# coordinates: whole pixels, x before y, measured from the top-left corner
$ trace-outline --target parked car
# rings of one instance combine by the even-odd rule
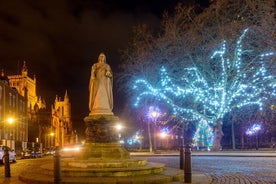
[[[31,152],[33,152],[29,149],[26,149],[22,151],[21,154],[21,158],[23,159],[27,158],[31,158],[32,156]]]
[[[7,146],[0,145],[0,162],[3,163],[5,162],[4,156],[5,154],[5,150],[7,149],[9,153],[9,161],[16,162],[16,155],[15,151],[10,148]]]
[[[33,148],[28,148],[24,150],[21,152],[21,157],[22,159],[27,158],[41,158],[42,156],[41,151],[37,149]]]
[[[43,154],[43,155],[48,156],[53,156],[55,152],[55,148],[53,147],[49,148],[45,148]]]
[[[38,149],[32,149],[32,150],[31,154],[33,158],[42,158],[42,154],[40,150]]]

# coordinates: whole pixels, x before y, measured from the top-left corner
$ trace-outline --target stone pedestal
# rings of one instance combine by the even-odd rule
[[[90,115],[84,118],[84,120],[87,128],[85,132],[86,136],[86,142],[81,153],[76,159],[85,160],[92,160],[97,159],[101,160],[110,159],[108,160],[117,159],[130,159],[129,153],[118,141],[118,133],[116,129],[116,125],[119,121],[118,117],[111,115],[96,115],[92,116]]]

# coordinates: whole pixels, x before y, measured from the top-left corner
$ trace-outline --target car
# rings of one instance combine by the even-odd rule
[[[48,156],[53,156],[55,153],[55,148],[51,147],[52,148],[45,148],[43,152],[43,155]]]
[[[5,154],[5,150],[7,149],[9,153],[9,161],[12,162],[16,162],[16,155],[15,151],[7,146],[1,145],[0,146],[0,161],[1,163],[5,163],[5,159],[4,158]]]
[[[40,150],[38,149],[32,149],[31,154],[32,158],[42,158],[42,154]]]
[[[33,148],[28,148],[24,150],[21,152],[21,157],[22,159],[27,158],[41,158],[42,156],[41,151],[37,149]]]
[[[30,149],[26,149],[22,151],[21,154],[21,158],[23,159],[27,158],[31,158],[32,157],[31,150]]]

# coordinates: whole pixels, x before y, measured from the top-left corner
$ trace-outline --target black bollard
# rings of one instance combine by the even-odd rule
[[[181,144],[180,149],[180,169],[183,170],[184,160],[184,148]]]
[[[192,176],[191,161],[191,150],[189,145],[186,145],[185,148],[185,152],[184,167],[184,182],[187,183],[191,183],[192,181]]]
[[[56,184],[60,184],[62,183],[61,168],[61,161],[60,150],[60,146],[59,146],[57,147],[56,148],[54,158],[54,183]]]
[[[7,147],[5,147],[4,152],[4,164],[5,168],[4,166],[5,172],[5,177],[11,177],[10,170],[9,154],[9,151]]]

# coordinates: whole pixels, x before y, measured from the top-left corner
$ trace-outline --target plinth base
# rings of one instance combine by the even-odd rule
[[[76,158],[78,160],[112,160],[117,159],[115,160],[121,159],[129,159],[130,157],[130,155],[124,147],[122,147],[122,145],[118,143],[86,143],[83,148],[81,152]]]
[[[67,184],[123,184],[121,183],[130,184],[164,184],[172,182],[179,181],[183,180],[184,173],[183,170],[178,169],[174,168],[166,168],[164,164],[156,163],[148,163],[144,160],[133,160],[133,159],[121,161],[113,161],[107,162],[103,161],[99,162],[89,161],[76,161],[73,159],[63,159],[61,166],[61,177],[62,183]],[[55,172],[54,168],[54,164],[52,160],[48,160],[50,161],[40,166],[38,165],[35,170],[27,170],[20,174],[19,178],[22,182],[36,184],[55,184],[54,175]]]

